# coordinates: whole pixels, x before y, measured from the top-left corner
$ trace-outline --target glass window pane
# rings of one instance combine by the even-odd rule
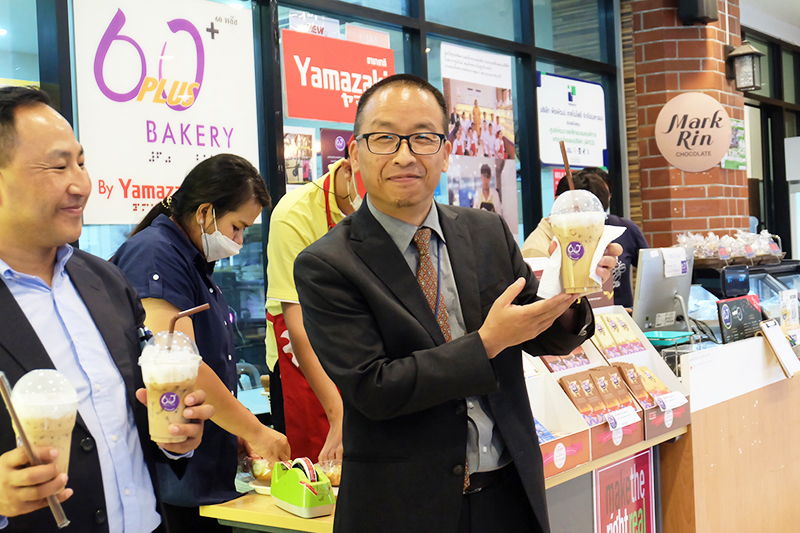
[[[465,30],[508,40],[515,40],[514,18],[518,13],[516,0],[498,0],[488,3],[483,0],[465,0],[455,3],[450,0],[425,0],[425,17],[429,21]]]
[[[782,53],[783,77],[784,85],[784,95],[783,99],[787,102],[792,103],[797,103],[797,91],[798,89],[796,76],[799,74],[796,70],[796,59],[795,54],[784,50]]]
[[[601,23],[605,18],[602,0],[543,0],[534,2],[534,21],[536,46],[542,48],[603,62],[608,62],[602,35]]]
[[[798,130],[798,114],[787,110],[785,113],[785,136],[788,138],[793,137],[800,136],[800,132]]]
[[[774,94],[772,80],[770,48],[766,42],[746,35],[746,39],[756,48],[766,55],[760,58],[761,76],[762,89],[756,91],[752,91],[753,94],[769,97],[774,97]]]
[[[2,0],[0,4],[0,62],[0,86],[9,85],[38,85],[39,79],[38,39],[36,9],[36,0]]]
[[[493,210],[501,214],[516,237],[523,240],[515,140],[515,118],[516,96],[513,92],[517,62],[512,56],[452,44],[430,36],[427,43],[429,49],[428,56],[429,81],[443,92],[447,106],[450,123],[448,137],[453,146],[450,158],[450,165],[436,192],[436,200],[441,203]],[[474,73],[483,72],[485,76]]]
[[[408,15],[408,0],[342,0],[345,2],[366,7],[401,15]]]

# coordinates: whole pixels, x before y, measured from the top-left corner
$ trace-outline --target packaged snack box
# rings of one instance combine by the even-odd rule
[[[591,340],[600,351],[602,353],[609,359],[620,357],[622,353],[616,344],[614,339],[609,332],[606,323],[599,314],[595,321],[595,333]]]

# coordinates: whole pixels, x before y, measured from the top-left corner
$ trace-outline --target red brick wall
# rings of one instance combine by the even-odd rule
[[[744,119],[743,98],[725,76],[724,47],[729,29],[730,45],[740,45],[740,33],[738,0],[727,1],[727,26],[724,0],[718,1],[719,21],[708,25],[683,26],[677,15],[677,0],[632,0],[636,80],[643,229],[651,246],[659,247],[675,245],[677,235],[686,231],[713,231],[719,234],[733,233],[735,229],[748,229],[748,191],[745,171],[726,170],[718,166],[701,173],[685,172],[669,165],[657,149],[654,133],[656,119],[662,107],[672,98],[681,93],[695,91],[710,95],[722,103],[731,118]]]

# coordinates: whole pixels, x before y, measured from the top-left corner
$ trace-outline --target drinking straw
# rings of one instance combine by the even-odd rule
[[[570,190],[574,190],[575,189],[573,180],[569,164],[566,150],[564,140],[559,142],[566,173],[566,178],[567,178]]]
[[[0,393],[11,417],[12,422],[17,431],[19,437],[32,465],[37,466],[43,464],[33,451],[31,444],[24,431],[17,414],[11,402],[11,388],[4,372],[0,371]],[[55,495],[49,495],[47,499],[48,504],[59,529],[66,527],[70,524],[60,503]]]
[[[182,311],[173,316],[169,323],[168,338],[168,350],[171,350],[172,342],[176,321],[184,317],[189,316],[202,311],[209,309],[210,305],[207,303],[202,305]]]

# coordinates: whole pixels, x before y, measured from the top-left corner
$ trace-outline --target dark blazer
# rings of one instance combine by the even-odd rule
[[[543,530],[549,532],[542,459],[522,371],[521,347],[533,355],[568,353],[593,333],[593,317],[586,303],[579,307],[578,318],[585,336],[564,329],[558,322],[531,342],[508,349],[489,361],[478,332],[496,298],[520,276],[529,282],[515,303],[534,302],[537,285],[504,221],[498,215],[481,210],[439,205],[440,217],[468,334],[446,343],[414,275],[392,240],[365,205],[300,254],[295,264],[295,278],[309,338],[323,366],[342,393],[344,408],[344,466],[335,520],[336,532],[394,531],[456,531],[460,512],[467,433],[466,396],[487,395],[492,413],[526,489],[527,496]]]
[[[143,325],[145,315],[137,294],[117,267],[92,255],[75,249],[65,268],[90,313],[108,348],[124,380],[127,399],[132,408],[150,474],[156,487],[155,460],[165,460],[149,438],[146,408],[135,397],[135,390],[143,386],[138,360],[140,347],[137,330]],[[2,532],[46,532],[73,531],[83,533],[108,531],[108,526],[100,466],[95,443],[79,414],[72,436],[68,486],[74,489],[74,495],[62,505],[71,523],[66,529],[59,531],[48,507],[32,513],[9,519],[9,527]],[[13,386],[25,373],[38,368],[54,368],[54,365],[27,319],[6,285],[0,277],[0,366]],[[0,410],[0,455],[17,446],[8,414],[4,408]],[[186,460],[179,460],[175,468],[185,468]]]

